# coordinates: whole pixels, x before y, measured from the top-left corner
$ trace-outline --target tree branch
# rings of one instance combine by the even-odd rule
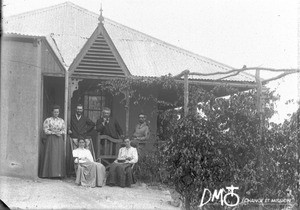
[[[299,72],[300,71],[295,71],[297,72],[286,72],[279,75],[275,77],[273,77],[269,79],[263,80],[262,83],[264,83],[264,84],[274,80],[276,80],[288,75],[291,74]]]

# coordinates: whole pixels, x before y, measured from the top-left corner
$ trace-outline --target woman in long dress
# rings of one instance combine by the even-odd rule
[[[119,151],[118,158],[110,165],[109,172],[106,182],[107,186],[111,186],[130,187],[133,182],[132,165],[138,162],[138,156],[137,149],[131,146],[131,142],[128,138],[124,140],[125,146],[125,147],[120,148]]]
[[[43,130],[47,136],[45,144],[45,153],[42,169],[41,178],[52,178],[56,177],[61,178],[65,176],[66,172],[64,153],[64,140],[63,135],[65,134],[66,130],[65,124],[64,120],[58,117],[59,116],[60,106],[54,105],[52,111],[52,117],[46,119],[43,124]]]
[[[89,149],[85,149],[85,140],[81,137],[78,142],[79,146],[77,149],[73,150],[73,155],[75,164],[79,164],[76,173],[76,179],[75,183],[79,185],[90,187],[101,187],[106,183],[104,183],[106,172],[105,173],[105,168],[101,163],[95,162],[94,161],[91,153]]]

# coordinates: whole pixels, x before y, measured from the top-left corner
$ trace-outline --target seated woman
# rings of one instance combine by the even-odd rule
[[[85,140],[81,137],[79,140],[79,146],[77,149],[73,150],[73,157],[75,158],[74,162],[79,165],[78,166],[76,173],[76,179],[75,183],[79,185],[91,187],[95,187],[97,186],[101,187],[106,183],[104,183],[106,172],[105,173],[105,168],[101,163],[95,162],[94,161],[91,153],[89,149],[85,149]]]
[[[120,148],[119,151],[118,158],[110,165],[109,172],[106,183],[107,185],[112,186],[116,185],[122,187],[130,187],[133,182],[132,169],[132,165],[138,162],[138,156],[137,149],[133,147],[131,147],[130,143],[131,143],[130,139],[126,139],[124,140],[125,144],[125,147]]]

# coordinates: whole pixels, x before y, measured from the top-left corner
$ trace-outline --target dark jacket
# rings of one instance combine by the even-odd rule
[[[94,128],[95,127],[95,123],[88,118],[82,115],[79,121],[74,113],[71,118],[71,122],[70,129],[72,132],[72,133],[70,136],[73,138],[78,138],[81,136],[85,139]]]
[[[101,135],[107,135],[113,138],[118,139],[123,135],[123,133],[122,129],[116,119],[110,117],[109,119],[109,123],[104,124],[106,125],[101,124],[105,121],[104,120],[103,118],[98,119],[96,123],[96,129],[100,134]]]

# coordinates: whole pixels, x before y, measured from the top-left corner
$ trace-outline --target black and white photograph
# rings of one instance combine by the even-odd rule
[[[92,0],[2,0],[1,13],[0,134],[0,209],[124,209],[209,210],[300,210],[300,163],[299,158],[300,146],[300,0]]]

